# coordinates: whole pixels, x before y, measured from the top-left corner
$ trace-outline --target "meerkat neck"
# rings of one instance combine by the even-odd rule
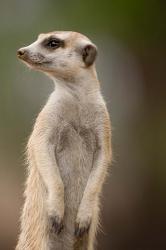
[[[55,89],[58,91],[63,92],[67,92],[75,96],[79,96],[77,97],[84,96],[90,96],[94,95],[100,90],[100,86],[97,75],[96,70],[94,70],[92,71],[86,72],[86,74],[80,74],[79,77],[76,78],[74,82],[72,81],[68,81],[63,79],[57,79],[56,77],[52,77],[53,80],[55,84]]]

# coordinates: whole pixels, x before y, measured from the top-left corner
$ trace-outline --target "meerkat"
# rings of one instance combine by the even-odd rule
[[[111,146],[111,131],[110,120],[106,105],[101,93],[96,71],[95,66],[95,61],[97,53],[97,47],[85,36],[76,32],[64,32],[52,32],[45,34],[40,34],[37,40],[30,45],[19,49],[17,53],[18,57],[30,67],[35,70],[43,72],[53,80],[55,84],[55,89],[49,98],[47,103],[37,117],[33,130],[27,145],[27,179],[25,187],[25,199],[21,217],[21,228],[16,250],[93,250],[99,221],[99,198],[106,175],[111,162],[112,155]]]

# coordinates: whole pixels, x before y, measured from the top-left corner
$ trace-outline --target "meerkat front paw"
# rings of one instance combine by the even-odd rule
[[[77,237],[81,237],[86,233],[88,233],[90,227],[91,221],[92,216],[91,215],[90,213],[86,213],[86,212],[85,210],[84,215],[80,210],[77,216],[75,227],[75,236]]]
[[[60,200],[54,200],[48,199],[47,202],[48,215],[50,228],[50,231],[58,234],[62,231],[63,227],[64,208],[64,201]]]
[[[49,224],[50,232],[53,233],[59,234],[62,230],[64,226],[63,225],[63,215],[58,215],[57,211],[55,209],[54,214],[52,210],[52,212],[48,214]]]
[[[59,234],[63,229],[64,225],[63,226],[63,221],[60,217],[56,216],[52,217],[52,216],[49,218],[50,228],[51,233]]]
[[[86,221],[82,222],[76,222],[75,229],[75,236],[77,237],[81,237],[86,233],[88,233],[90,226],[90,221]]]

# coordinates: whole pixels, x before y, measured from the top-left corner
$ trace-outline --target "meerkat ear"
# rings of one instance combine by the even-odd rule
[[[82,51],[82,57],[84,62],[87,67],[92,65],[94,62],[96,58],[97,54],[97,48],[96,46],[92,44],[87,44],[89,45],[85,45]]]

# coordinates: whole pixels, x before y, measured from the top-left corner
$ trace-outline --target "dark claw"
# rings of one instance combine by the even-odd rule
[[[82,236],[86,233],[88,233],[90,225],[90,224],[84,227],[79,227],[79,223],[76,223],[75,230],[75,236],[78,237],[84,237]]]
[[[57,216],[53,217],[50,217],[51,232],[56,234],[60,234],[61,230],[62,232],[63,227],[63,223],[61,219]]]

